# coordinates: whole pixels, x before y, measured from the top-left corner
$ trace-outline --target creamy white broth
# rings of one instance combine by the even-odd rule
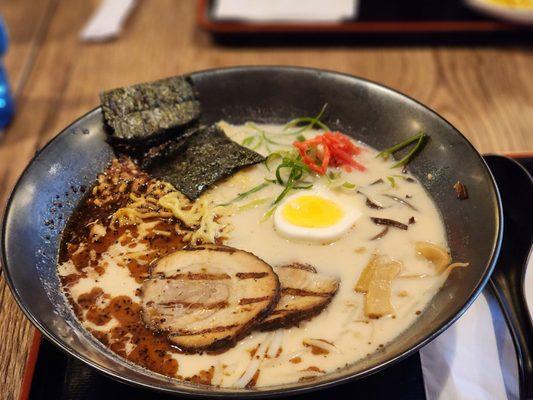
[[[394,340],[415,320],[444,282],[446,274],[437,275],[434,266],[415,251],[415,241],[427,241],[447,247],[445,231],[439,211],[419,181],[395,177],[393,183],[386,178],[399,174],[400,169],[391,169],[393,162],[376,158],[377,151],[361,143],[357,143],[364,150],[356,159],[367,168],[365,172],[354,171],[343,175],[343,179],[356,185],[357,189],[386,208],[377,210],[365,206],[366,198],[354,190],[330,189],[325,179],[316,180],[314,186],[330,192],[336,198],[357,208],[362,214],[351,229],[335,242],[326,244],[289,240],[276,231],[272,218],[262,220],[272,201],[282,190],[280,186],[273,184],[235,204],[233,213],[229,218],[232,230],[224,244],[251,252],[274,267],[294,262],[311,264],[321,273],[340,278],[340,287],[332,301],[319,315],[292,328],[268,332],[253,332],[238,342],[236,346],[220,354],[170,354],[177,360],[179,367],[176,377],[187,378],[214,367],[211,383],[225,387],[244,386],[242,378],[252,363],[251,351],[262,345],[261,350],[279,346],[280,352],[261,359],[256,387],[293,382],[333,371],[358,361]],[[354,292],[354,286],[359,276],[374,254],[386,255],[401,262],[403,266],[400,275],[392,281],[392,301],[395,311],[394,315],[368,320],[363,313],[364,294]],[[68,288],[68,293],[73,299],[97,286],[112,296],[125,295],[140,303],[136,290],[141,286],[118,261],[127,252],[142,250],[143,243],[133,247],[118,243],[109,247],[100,262],[107,262],[103,275],[89,274]],[[226,202],[272,176],[263,163],[241,171],[210,190],[205,196],[211,196],[217,204]],[[283,125],[250,125],[234,126],[221,121],[221,126],[229,137],[239,143],[257,132],[257,128],[270,132],[283,133]],[[370,217],[390,218],[407,224],[412,216],[416,220],[406,231],[391,227],[385,236],[377,240],[369,240],[385,228],[372,222]],[[303,344],[310,339],[324,340],[334,345],[327,354],[313,354],[312,348]],[[83,325],[93,330],[105,331],[114,326],[113,319],[101,327],[81,318]],[[268,147],[263,144],[254,150],[265,155],[285,147],[270,143]],[[261,198],[269,198],[266,202],[245,210],[239,210],[239,206]],[[397,196],[416,206],[417,211],[384,196],[385,194]],[[277,142],[290,145],[295,136],[274,135]],[[59,267],[59,275],[66,276],[71,270],[68,260]],[[309,129],[304,134],[307,139],[321,132]],[[370,185],[378,179],[383,179],[383,183]]]

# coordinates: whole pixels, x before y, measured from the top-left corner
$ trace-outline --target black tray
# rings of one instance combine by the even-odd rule
[[[531,42],[531,27],[496,19],[475,11],[466,5],[464,0],[360,0],[358,15],[353,19],[331,22],[303,22],[227,20],[217,19],[213,12],[215,0],[198,0],[196,20],[198,25],[222,43],[235,44],[259,43],[297,45],[304,43],[315,45],[322,44],[343,44],[348,43],[367,44],[380,43],[384,40],[391,43],[427,43],[440,42],[464,44],[465,43]]]
[[[165,395],[155,392],[137,388],[120,383],[105,376],[78,360],[67,356],[46,340],[42,340],[29,399],[36,400],[54,399],[69,400],[126,399],[161,400],[182,398],[178,396]],[[419,354],[417,353],[390,368],[362,380],[349,384],[341,385],[333,388],[304,395],[290,397],[295,400],[314,399],[347,399],[355,396],[367,399],[389,399],[394,398],[398,400],[426,399]]]
[[[137,388],[120,383],[105,376],[78,360],[65,354],[37,334],[29,356],[22,391],[21,400],[28,398],[33,400],[56,399],[67,400],[71,399],[82,400],[105,399],[112,398],[119,399],[126,398],[131,400],[140,399],[147,400],[154,399],[163,400],[177,397]],[[316,400],[325,399],[350,399],[357,398],[373,400],[387,399],[403,400],[426,399],[420,356],[416,353],[391,367],[361,380],[320,391],[298,396],[290,397],[295,400],[312,399]],[[516,155],[515,158],[527,168],[529,172],[533,173],[533,158],[528,155]]]

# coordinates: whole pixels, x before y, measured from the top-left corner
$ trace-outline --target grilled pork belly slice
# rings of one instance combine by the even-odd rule
[[[169,340],[186,352],[197,352],[205,350],[220,350],[234,345],[237,340],[245,335],[269,313],[279,299],[279,283],[278,278],[269,265],[251,253],[224,246],[205,245],[178,251],[159,259],[152,269],[150,278],[142,284],[142,311],[143,320],[150,329],[157,332],[166,332]]]
[[[283,327],[285,328],[297,325],[301,321],[312,318],[320,313],[332,299],[339,287],[339,279],[317,273],[316,269],[310,265],[304,264],[294,263],[275,268],[275,271],[279,278],[281,286],[281,297],[278,303],[274,309],[263,321],[259,327],[263,330],[273,330]]]

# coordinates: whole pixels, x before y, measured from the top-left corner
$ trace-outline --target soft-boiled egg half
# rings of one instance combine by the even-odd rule
[[[307,190],[287,197],[276,210],[274,216],[274,226],[279,233],[289,239],[305,240],[325,243],[335,241],[353,226],[356,220],[361,216],[361,212],[354,206],[347,204],[332,193],[322,190]]]

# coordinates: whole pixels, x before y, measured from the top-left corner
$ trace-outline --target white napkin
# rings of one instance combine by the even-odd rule
[[[483,293],[457,322],[420,352],[427,396],[428,400],[481,400],[518,399],[518,377],[517,362],[511,336],[497,302],[488,287]],[[527,301],[530,312],[533,308],[533,254],[530,255],[525,284]]]
[[[81,40],[86,41],[103,41],[115,38],[119,35],[126,20],[136,4],[136,0],[102,0],[101,4],[83,29],[80,35]]]
[[[358,12],[359,0],[249,0],[217,0],[214,5],[213,14],[215,19],[224,20],[243,20],[261,22],[269,21],[276,22],[284,21],[289,22],[333,22],[355,18]]]

